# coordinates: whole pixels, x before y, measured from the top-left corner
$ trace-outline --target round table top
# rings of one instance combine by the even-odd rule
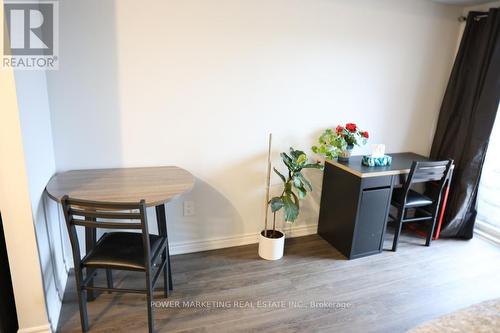
[[[169,201],[173,198],[191,189],[194,184],[194,177],[186,170],[173,166],[156,167],[122,168],[104,169],[74,170],[56,174],[50,180],[46,188],[49,197],[60,202],[63,196],[67,195],[72,198],[97,201],[120,202],[138,202],[144,198],[147,206],[157,206]]]

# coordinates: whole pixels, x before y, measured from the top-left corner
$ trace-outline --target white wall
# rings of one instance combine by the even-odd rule
[[[101,1],[61,1],[60,70],[47,74],[57,170],[99,167],[177,165],[191,171],[198,179],[194,190],[184,198],[168,205],[169,229],[174,249],[192,249],[192,242],[203,242],[202,248],[255,240],[255,234],[262,228],[267,134],[273,131],[275,139],[273,154],[274,162],[279,165],[279,152],[292,146],[308,151],[323,128],[349,121],[356,122],[371,133],[370,143],[385,143],[389,152],[413,151],[428,154],[442,97],[452,64],[459,26],[457,19],[463,9],[420,0],[365,0],[351,1],[323,0]],[[312,173],[316,191],[306,203],[296,226],[310,226],[307,230],[314,230],[317,220],[321,174]],[[182,199],[195,200],[196,216],[182,217]]]
[[[47,91],[46,76],[44,71],[26,71],[20,70],[15,72],[16,87],[26,167],[33,220],[36,232],[41,267],[49,321],[54,331],[56,329],[67,277],[67,272],[64,264],[60,230],[65,226],[59,223],[57,205],[49,199],[44,191],[46,184],[56,171]],[[67,237],[64,232],[62,237]]]

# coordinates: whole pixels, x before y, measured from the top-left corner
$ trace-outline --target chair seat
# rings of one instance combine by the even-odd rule
[[[410,189],[407,196],[406,208],[412,208],[426,206],[430,205],[433,203],[432,199],[426,196],[415,191]],[[403,206],[403,188],[398,188],[393,190],[392,199],[394,205],[394,203],[399,206]]]
[[[87,256],[82,261],[82,265],[86,267],[99,267],[126,270],[134,270],[145,271],[145,266],[142,233],[122,232],[112,232],[104,234]],[[151,258],[161,243],[162,237],[150,234]]]

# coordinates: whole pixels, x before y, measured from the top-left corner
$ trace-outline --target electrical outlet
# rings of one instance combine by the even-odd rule
[[[191,216],[195,215],[195,206],[194,201],[184,201],[183,204],[183,215],[186,216]]]

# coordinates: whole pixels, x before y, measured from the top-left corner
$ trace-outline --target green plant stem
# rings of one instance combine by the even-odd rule
[[[276,212],[274,212],[273,215],[273,231],[272,238],[276,237],[275,236],[276,222]]]

